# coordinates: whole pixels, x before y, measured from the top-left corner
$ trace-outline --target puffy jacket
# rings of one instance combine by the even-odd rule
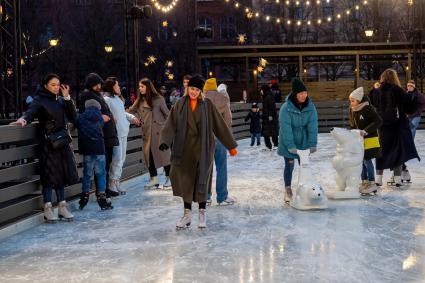
[[[86,155],[105,155],[105,148],[102,129],[104,124],[103,118],[100,110],[93,107],[87,107],[84,113],[80,114],[76,121],[75,125],[78,130],[78,136],[79,154]]]

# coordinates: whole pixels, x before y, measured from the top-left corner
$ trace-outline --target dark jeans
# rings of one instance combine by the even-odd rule
[[[115,147],[105,147],[105,159],[106,181],[106,186],[105,190],[108,190],[109,188],[109,171],[112,160],[113,152],[113,148]],[[98,177],[95,172],[95,177],[94,179],[96,187],[96,191],[97,195],[99,193],[98,189],[99,187],[97,181]]]
[[[157,170],[154,161],[152,153],[152,151],[150,151],[149,156],[149,171],[150,177],[154,177],[157,176]],[[168,176],[169,176],[170,170],[170,165],[166,165],[168,166],[164,166],[165,175]]]
[[[57,201],[60,202],[64,200],[65,200],[64,187],[62,186],[63,187],[58,187],[52,188],[54,187],[49,187],[43,188],[42,193],[43,191],[43,199],[44,203],[51,202],[52,202],[52,192],[54,188],[55,190],[57,198]]]
[[[364,160],[362,166],[362,171],[361,176],[362,180],[375,181],[374,168],[374,166],[372,160]]]
[[[284,181],[285,187],[289,187],[291,186],[293,170],[294,170],[294,159],[284,157],[285,162],[284,173]]]
[[[257,145],[260,145],[261,141],[261,133],[254,133],[256,134],[251,133],[251,146],[253,146],[255,142],[255,140],[257,141]]]
[[[267,148],[272,149],[272,145],[271,140],[272,140],[274,146],[277,147],[278,145],[278,136],[264,136],[265,144]]]

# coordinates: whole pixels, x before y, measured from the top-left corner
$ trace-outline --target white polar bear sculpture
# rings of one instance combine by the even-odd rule
[[[360,197],[359,189],[360,185],[360,180],[362,168],[362,164],[364,155],[364,140],[360,133],[360,130],[349,130],[342,128],[334,128],[331,132],[332,137],[336,140],[337,144],[336,149],[336,154],[332,160],[332,164],[336,172],[336,191],[328,191],[327,194],[329,198],[336,199],[351,199]]]
[[[297,150],[297,154],[299,155],[300,159],[300,164],[299,169],[298,180],[290,205],[296,209],[301,210],[324,209],[328,208],[328,201],[324,191],[320,184],[317,182],[312,173],[309,162],[309,158],[310,150]]]

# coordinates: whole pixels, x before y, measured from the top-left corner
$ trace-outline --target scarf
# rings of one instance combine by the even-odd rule
[[[362,110],[365,106],[369,105],[369,102],[366,101],[366,102],[361,103],[356,106],[351,107],[352,111],[355,112]]]
[[[200,164],[198,168],[198,173],[199,179],[197,183],[197,192],[203,194],[207,194],[208,190],[208,182],[210,162],[208,159],[208,151],[210,147],[209,142],[209,136],[210,130],[208,118],[207,101],[199,100],[197,106],[201,111],[201,123],[200,127],[201,141],[201,153]],[[188,111],[191,111],[189,104],[189,96],[185,96],[181,98],[182,102],[179,106],[178,110],[179,116],[179,124],[173,144],[172,150],[173,154],[173,159],[176,164],[180,164],[182,159],[183,150],[186,136],[188,119]]]

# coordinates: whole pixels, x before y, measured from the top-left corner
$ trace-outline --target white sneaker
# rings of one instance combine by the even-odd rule
[[[191,221],[191,210],[189,209],[184,209],[184,214],[182,218],[176,222],[176,228],[178,229],[182,229],[190,227]]]
[[[54,215],[52,207],[52,203],[50,202],[46,202],[44,206],[44,218],[47,223],[53,223],[57,222],[58,218]]]
[[[172,185],[171,186],[171,181],[169,177],[166,177],[166,180],[164,184],[163,185],[164,189],[167,188],[171,187]]]
[[[159,185],[158,177],[156,176],[154,177],[152,177],[150,181],[150,182],[145,185],[145,188],[157,188]]]
[[[236,203],[236,198],[229,196],[225,199],[225,200],[217,204],[220,206],[223,206],[232,205]]]
[[[199,217],[198,228],[204,228],[208,227],[206,225],[206,209],[199,209]]]
[[[59,204],[58,209],[58,213],[59,219],[68,221],[72,221],[74,217],[73,214],[71,214],[67,208],[67,206],[66,201],[61,201]]]

